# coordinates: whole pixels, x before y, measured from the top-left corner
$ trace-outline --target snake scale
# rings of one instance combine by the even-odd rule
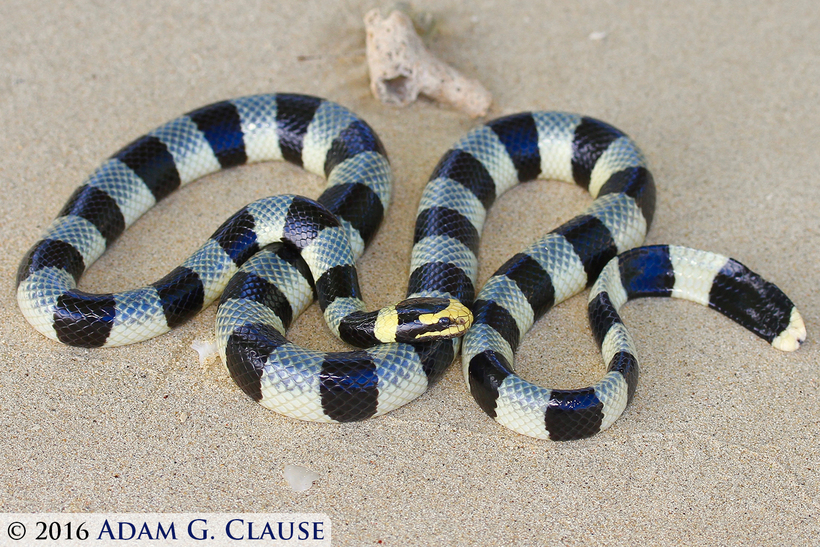
[[[310,421],[349,422],[383,414],[418,397],[437,379],[458,354],[461,335],[475,322],[465,338],[462,360],[469,388],[483,410],[502,424],[527,435],[563,440],[588,436],[611,425],[634,394],[638,373],[634,346],[616,312],[621,304],[635,296],[677,296],[707,303],[782,349],[795,349],[806,336],[801,317],[783,293],[733,261],[715,255],[673,247],[633,249],[642,243],[654,215],[655,187],[641,151],[621,130],[591,118],[555,112],[522,113],[494,120],[468,133],[441,158],[424,190],[417,216],[406,301],[366,313],[354,264],[378,228],[391,197],[392,174],[384,148],[371,127],[344,107],[306,94],[262,94],[215,103],[170,121],[124,147],[87,178],[20,263],[17,280],[17,301],[26,319],[42,334],[66,344],[84,347],[116,346],[146,340],[179,325],[220,297],[215,333],[220,356],[240,389],[263,405],[288,416]],[[114,294],[91,294],[75,288],[81,275],[130,224],[177,187],[226,167],[266,160],[286,160],[327,178],[328,187],[316,201],[297,195],[272,196],[251,203],[232,216],[180,266],[149,286]],[[589,320],[610,369],[600,384],[581,390],[548,390],[526,383],[513,373],[513,354],[525,333],[550,307],[591,285],[609,262],[591,293]],[[507,261],[476,296],[479,239],[489,207],[506,189],[535,178],[566,180],[587,188],[594,199],[590,208]],[[333,333],[361,349],[345,353],[309,351],[285,338],[288,326],[316,298]]]

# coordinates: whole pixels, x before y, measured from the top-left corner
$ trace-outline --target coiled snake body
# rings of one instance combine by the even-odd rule
[[[584,437],[608,426],[626,405],[637,383],[637,362],[618,349],[607,330],[620,323],[596,306],[592,327],[605,353],[620,356],[603,382],[578,399],[528,385],[512,373],[512,356],[522,335],[549,307],[590,285],[608,261],[642,242],[654,214],[655,187],[640,151],[621,131],[596,120],[568,114],[544,112],[519,114],[495,120],[470,132],[441,159],[425,189],[417,217],[406,301],[375,312],[365,313],[354,265],[376,230],[390,201],[392,174],[379,138],[361,119],[334,103],[306,95],[254,95],[208,106],[171,121],[124,147],[89,177],[23,259],[18,274],[17,301],[27,320],[42,334],[67,344],[88,347],[122,345],[151,338],[185,321],[224,293],[217,313],[216,339],[220,354],[237,384],[259,403],[298,419],[342,422],[360,420],[392,410],[421,395],[456,357],[459,336],[470,324],[473,306],[477,323],[465,340],[463,361],[470,388],[482,408],[500,422],[526,434],[560,439]],[[116,294],[91,294],[75,289],[81,273],[139,216],[177,187],[216,170],[248,162],[284,159],[328,178],[328,187],[317,201],[292,194],[254,201],[231,217],[182,265],[147,287]],[[590,189],[593,206],[502,266],[475,301],[478,241],[489,206],[506,189],[537,176],[572,181]],[[302,349],[285,339],[286,328],[317,297],[330,329],[343,340],[366,349],[344,353],[324,353]],[[797,333],[802,322],[788,299],[776,295],[775,313],[781,320],[764,331]]]

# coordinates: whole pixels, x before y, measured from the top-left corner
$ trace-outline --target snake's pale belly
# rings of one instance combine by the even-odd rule
[[[524,434],[558,440],[585,437],[611,425],[636,391],[638,367],[630,339],[617,315],[617,307],[633,296],[666,295],[663,291],[633,291],[628,287],[666,284],[623,272],[648,270],[674,288],[671,293],[710,304],[782,349],[794,349],[806,335],[799,315],[782,291],[724,260],[715,271],[716,256],[667,248],[668,261],[661,251],[622,255],[619,277],[617,255],[641,245],[654,215],[655,187],[641,151],[622,131],[591,118],[556,112],[523,113],[497,119],[468,133],[439,161],[423,193],[416,221],[406,301],[375,312],[366,313],[354,264],[378,228],[392,195],[392,175],[384,148],[370,127],[346,108],[305,94],[253,95],[209,105],[164,124],[115,153],[80,186],[20,264],[17,299],[25,318],[42,334],[66,344],[85,347],[115,346],[146,340],[180,324],[220,297],[215,334],[220,354],[236,383],[253,399],[282,414],[310,421],[350,422],[382,414],[417,398],[438,378],[459,352],[459,338],[475,315],[475,324],[465,338],[462,361],[468,385],[481,408],[497,421]],[[90,294],[75,288],[81,275],[134,220],[177,187],[220,169],[251,162],[284,159],[328,179],[328,187],[316,201],[297,195],[272,196],[249,204],[226,221],[202,247],[166,276],[148,286],[115,294]],[[592,285],[607,262],[606,288],[593,287],[589,316],[610,370],[602,382],[585,390],[549,390],[526,383],[513,373],[513,354],[525,333],[550,307]],[[506,189],[535,178],[559,179],[586,187],[594,199],[590,208],[507,261],[476,296],[479,240],[488,208]],[[317,298],[330,329],[341,339],[363,349],[341,353],[316,352],[296,346],[284,336],[291,322]],[[679,289],[704,267],[713,280],[735,279],[691,290]],[[688,269],[676,258],[694,256]]]

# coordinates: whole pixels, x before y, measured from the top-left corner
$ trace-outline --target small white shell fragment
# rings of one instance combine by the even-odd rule
[[[598,41],[602,40],[607,37],[607,32],[603,31],[596,31],[589,34],[588,39],[594,41]]]
[[[214,341],[193,340],[191,344],[191,348],[198,352],[199,356],[200,365],[204,367],[207,359],[216,354],[217,352],[217,347]]]
[[[375,97],[384,103],[400,106],[406,106],[415,101],[420,93],[438,102],[448,104],[474,117],[485,116],[492,101],[492,95],[476,80],[468,78],[430,53],[416,32],[412,20],[405,13],[396,10],[384,19],[377,8],[368,12],[364,18],[366,33],[366,51],[371,81],[371,90]]]
[[[319,474],[311,470],[301,466],[289,464],[285,464],[283,473],[284,477],[291,489],[297,492],[305,491],[311,488],[314,482],[320,478]]]

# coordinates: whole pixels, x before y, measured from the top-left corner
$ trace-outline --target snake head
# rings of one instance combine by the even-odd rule
[[[386,328],[395,328],[395,341],[409,343],[453,338],[465,334],[474,320],[471,311],[464,304],[454,299],[421,297],[404,300],[391,308],[391,312],[384,314]]]

